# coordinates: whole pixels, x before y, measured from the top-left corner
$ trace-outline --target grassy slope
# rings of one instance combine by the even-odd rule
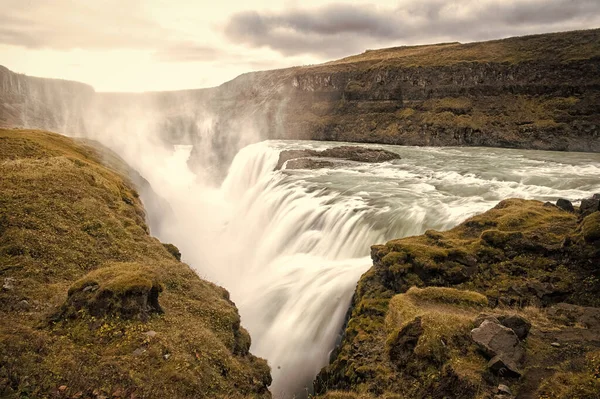
[[[586,311],[598,314],[600,283],[598,264],[600,256],[600,211],[579,220],[575,215],[536,201],[506,200],[488,212],[470,219],[448,232],[427,231],[424,235],[396,240],[372,247],[373,267],[360,278],[354,298],[352,311],[341,346],[337,348],[332,361],[317,378],[317,391],[350,390],[350,393],[327,393],[326,398],[386,396],[398,398],[487,397],[500,382],[507,383],[523,397],[594,398],[600,394],[600,325],[597,320],[586,326],[581,320],[563,319],[552,305],[563,301],[597,308]],[[487,372],[485,359],[478,353],[468,334],[478,312],[496,314],[519,313],[533,324],[532,332],[526,342],[526,359],[523,379],[519,381],[503,379]],[[399,342],[398,335],[410,338],[410,330],[400,331],[413,323],[419,315],[424,332],[419,335],[417,346],[405,353],[403,362],[391,356],[390,343]],[[417,290],[414,287],[447,286],[458,290],[439,291]],[[561,349],[550,345],[555,339],[563,342]],[[487,298],[479,304],[477,298]]]
[[[374,50],[369,50],[361,54],[322,64],[336,70],[348,64],[407,67],[443,66],[464,62],[516,63],[531,61],[541,61],[562,62],[600,57],[600,29],[576,31],[535,35],[488,41],[462,44],[458,42],[416,46],[407,46]]]
[[[78,141],[47,132],[0,130],[0,280],[4,285],[0,293],[0,396],[9,398],[24,397],[92,397],[109,396],[133,398],[270,397],[266,387],[270,382],[269,369],[265,361],[249,354],[250,337],[241,326],[237,310],[224,289],[202,280],[187,265],[175,260],[173,247],[166,247],[148,234],[143,208],[135,188],[123,174],[129,168],[117,157]],[[160,292],[157,306],[147,299],[153,289]],[[102,166],[103,155],[114,168]]]

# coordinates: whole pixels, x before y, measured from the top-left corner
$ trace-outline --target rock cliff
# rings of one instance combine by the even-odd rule
[[[321,371],[315,382],[316,392],[327,398],[498,398],[591,398],[600,395],[600,282],[598,278],[600,255],[600,196],[596,196],[585,206],[570,212],[549,203],[513,199],[503,201],[490,211],[467,220],[455,228],[446,232],[428,231],[422,236],[404,238],[372,247],[373,267],[361,277],[355,292],[341,343],[331,355],[331,363]],[[507,388],[510,393],[499,393],[500,385]]]

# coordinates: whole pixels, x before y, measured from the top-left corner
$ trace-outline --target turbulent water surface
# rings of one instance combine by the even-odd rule
[[[341,144],[304,141],[267,141],[244,147],[233,161],[226,179],[219,188],[206,185],[187,169],[186,162],[191,147],[180,146],[147,176],[159,194],[169,201],[176,217],[157,234],[179,245],[186,259],[201,275],[226,287],[239,308],[243,325],[252,333],[252,352],[269,360],[274,380],[271,389],[275,397],[281,398],[308,391],[312,379],[327,362],[329,353],[335,344],[357,280],[372,265],[369,256],[370,245],[398,237],[420,234],[427,229],[449,229],[468,217],[493,207],[499,200],[514,197],[553,201],[560,197],[576,201],[600,190],[600,156],[596,154],[566,153],[482,148],[431,148],[380,146],[400,154],[403,159],[381,164],[347,163],[341,168],[333,169],[274,171],[280,150],[305,148],[322,149]]]

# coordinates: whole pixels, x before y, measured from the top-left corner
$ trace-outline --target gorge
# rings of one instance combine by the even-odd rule
[[[600,191],[600,96],[600,29],[463,45],[455,43],[371,51],[361,55],[323,65],[247,74],[217,88],[176,92],[132,94],[95,93],[91,87],[78,83],[32,78],[0,70],[0,127],[19,128],[3,133],[26,143],[30,128],[57,131],[95,147],[93,140],[113,151],[132,168],[124,173],[137,185],[151,234],[178,247],[182,259],[202,278],[226,288],[252,338],[251,355],[244,350],[238,321],[232,321],[234,334],[224,338],[240,365],[231,375],[250,373],[256,356],[266,359],[271,369],[270,393],[277,398],[303,397],[313,393],[312,382],[318,374],[317,393],[333,398],[359,396],[334,396],[333,388],[383,396],[374,386],[398,388],[393,376],[383,384],[372,363],[350,374],[342,356],[355,357],[344,331],[353,310],[355,322],[388,311],[387,296],[385,310],[358,304],[356,291],[383,262],[385,249],[370,247],[400,238],[447,230],[509,198],[556,202],[560,197],[578,204]],[[340,164],[325,163],[316,168],[278,164],[282,151],[323,151],[344,145],[388,151],[399,156],[372,163],[346,159]],[[265,376],[262,364],[240,392],[240,396],[264,395]],[[3,244],[2,273],[35,254],[10,254]],[[14,312],[23,299],[6,290],[5,313]],[[2,167],[19,169],[19,162],[7,148]],[[238,396],[224,382],[213,394]],[[448,282],[415,281],[415,286],[451,286]],[[96,162],[110,164],[112,157],[101,152]],[[541,211],[534,207],[530,214],[520,215],[521,223]],[[579,305],[598,306],[592,301],[571,301]],[[563,214],[553,208],[551,216],[559,220]],[[193,397],[192,393],[178,392],[177,397]],[[589,256],[590,261],[598,260],[596,251]],[[402,267],[402,261],[384,265]],[[480,289],[467,284],[459,289]],[[587,244],[597,249],[597,240]]]

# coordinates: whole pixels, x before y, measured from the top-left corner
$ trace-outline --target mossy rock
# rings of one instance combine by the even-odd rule
[[[595,243],[600,240],[600,212],[595,212],[584,218],[582,224],[582,233],[585,241],[591,243]]]
[[[137,263],[122,263],[103,267],[91,272],[76,282],[69,288],[67,301],[63,308],[61,316],[74,317],[84,308],[93,317],[101,317],[109,315],[118,316],[124,319],[140,319],[145,320],[153,313],[162,313],[163,311],[158,301],[159,294],[163,291],[163,287],[151,270]]]
[[[181,261],[181,253],[178,248],[174,245],[169,243],[164,243],[162,244],[165,248],[176,260]]]

